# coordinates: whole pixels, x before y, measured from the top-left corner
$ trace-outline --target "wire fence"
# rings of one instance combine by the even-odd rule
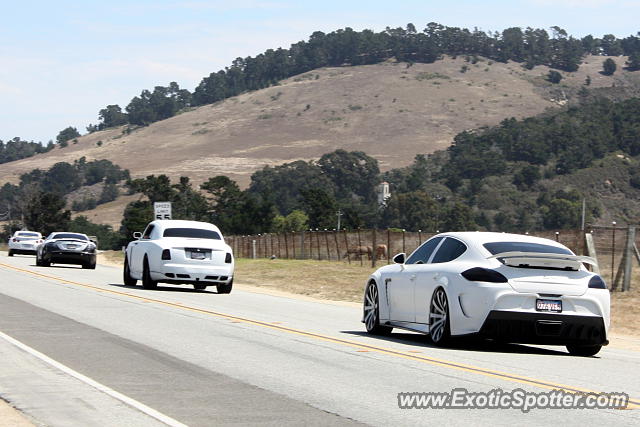
[[[394,255],[400,253],[409,254],[424,242],[437,234],[419,231],[387,230],[368,229],[364,230],[334,230],[276,233],[242,236],[226,236],[227,242],[232,248],[237,258],[270,258],[329,261],[351,263],[373,267],[391,263]],[[632,264],[640,265],[640,233],[635,232],[636,226],[622,227],[591,226],[584,230],[556,230],[525,233],[534,236],[546,238],[560,242],[577,254],[595,256],[598,262],[598,272],[609,283],[610,290],[630,290],[633,272]],[[588,248],[587,240],[593,244]]]
[[[403,252],[409,254],[421,244],[437,233],[388,230],[365,229],[367,230],[335,230],[276,233],[242,236],[226,236],[228,243],[233,249],[236,257],[243,258],[263,258],[308,259],[334,261],[355,262],[363,264],[367,261],[372,261],[373,266],[381,261],[389,263],[391,258],[396,254]],[[577,253],[584,253],[583,234],[578,230],[561,230],[530,233],[534,235],[559,241]],[[625,237],[618,237],[622,242]]]

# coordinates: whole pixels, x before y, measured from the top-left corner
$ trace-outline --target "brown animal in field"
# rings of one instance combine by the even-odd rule
[[[373,259],[372,258],[372,247],[370,246],[357,246],[355,247],[348,248],[348,249],[343,258],[347,258],[351,255],[355,255],[355,259],[361,259],[362,255],[366,254],[369,260]]]
[[[376,248],[376,260],[386,259],[387,257],[387,245],[383,244],[379,244]]]

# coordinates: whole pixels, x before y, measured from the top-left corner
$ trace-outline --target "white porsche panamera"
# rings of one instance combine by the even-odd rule
[[[585,264],[596,263],[592,258],[574,255],[568,248],[552,240],[523,235],[485,232],[455,232],[436,235],[417,248],[408,258],[402,253],[394,256],[394,263],[376,270],[366,282],[363,309],[363,321],[369,334],[389,334],[393,328],[402,328],[428,334],[436,345],[444,345],[451,336],[475,335],[509,343],[564,345],[572,355],[592,356],[608,343],[607,337],[610,321],[610,296],[603,279],[585,268]]]
[[[123,279],[126,286],[133,286],[140,279],[144,288],[153,289],[157,287],[158,282],[173,284],[190,284],[200,291],[208,286],[216,286],[219,293],[230,293],[233,285],[234,261],[232,250],[225,242],[219,229],[213,224],[195,221],[171,220],[157,220],[148,224],[143,233],[134,233],[135,240],[129,243],[125,252]]]

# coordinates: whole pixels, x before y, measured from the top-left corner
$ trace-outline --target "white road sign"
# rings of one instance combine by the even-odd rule
[[[172,211],[171,202],[154,202],[154,215],[156,220],[165,219],[169,220],[172,219]]]

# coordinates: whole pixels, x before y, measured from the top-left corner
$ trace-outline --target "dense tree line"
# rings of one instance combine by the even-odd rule
[[[602,158],[608,153],[619,150],[632,156],[640,155],[640,99],[634,98],[617,103],[602,99],[552,115],[529,118],[522,120],[506,119],[498,126],[484,131],[474,132],[464,132],[456,136],[452,145],[448,150],[450,158],[449,167],[443,174],[451,188],[456,188],[461,179],[481,179],[488,176],[501,174],[505,169],[508,162],[525,162],[543,167],[547,165],[547,173],[556,174],[566,174],[589,166],[593,160]],[[518,179],[531,180],[533,172],[529,168],[527,177],[521,175]]]
[[[463,56],[472,63],[480,56],[501,62],[516,61],[530,69],[538,65],[546,65],[552,68],[570,72],[576,71],[585,54],[613,56],[626,55],[630,57],[626,65],[629,70],[640,70],[640,34],[619,39],[612,35],[596,38],[590,35],[580,38],[573,37],[560,27],[552,27],[550,33],[543,29],[515,27],[492,33],[479,30],[445,26],[431,22],[420,32],[412,23],[403,28],[388,28],[380,32],[370,30],[356,31],[350,28],[340,29],[330,33],[314,32],[308,39],[291,45],[289,49],[270,49],[254,57],[238,58],[229,66],[204,78],[192,93],[173,82],[166,87],[158,86],[152,91],[144,90],[127,105],[124,112],[119,105],[110,105],[99,111],[100,124],[92,125],[90,131],[126,124],[144,125],[170,117],[187,107],[214,103],[245,92],[269,87],[284,79],[322,67],[375,64],[392,58],[410,63],[432,63],[446,55]]]
[[[20,180],[18,185],[7,183],[0,187],[0,217],[11,222],[5,232],[12,230],[18,223],[20,227],[26,227],[47,234],[52,231],[68,229],[70,222],[71,212],[65,208],[66,204],[65,196],[80,187],[103,183],[103,189],[99,198],[93,202],[97,204],[113,200],[118,197],[117,183],[129,179],[129,170],[123,170],[118,166],[107,160],[100,160],[88,161],[83,157],[72,164],[64,162],[57,163],[47,170],[35,169],[20,176]],[[91,201],[83,201],[90,205]]]
[[[0,139],[0,164],[18,160],[49,151],[54,148],[54,144],[50,141],[48,145],[46,146],[38,142],[20,140],[19,136],[12,139],[4,142]]]

